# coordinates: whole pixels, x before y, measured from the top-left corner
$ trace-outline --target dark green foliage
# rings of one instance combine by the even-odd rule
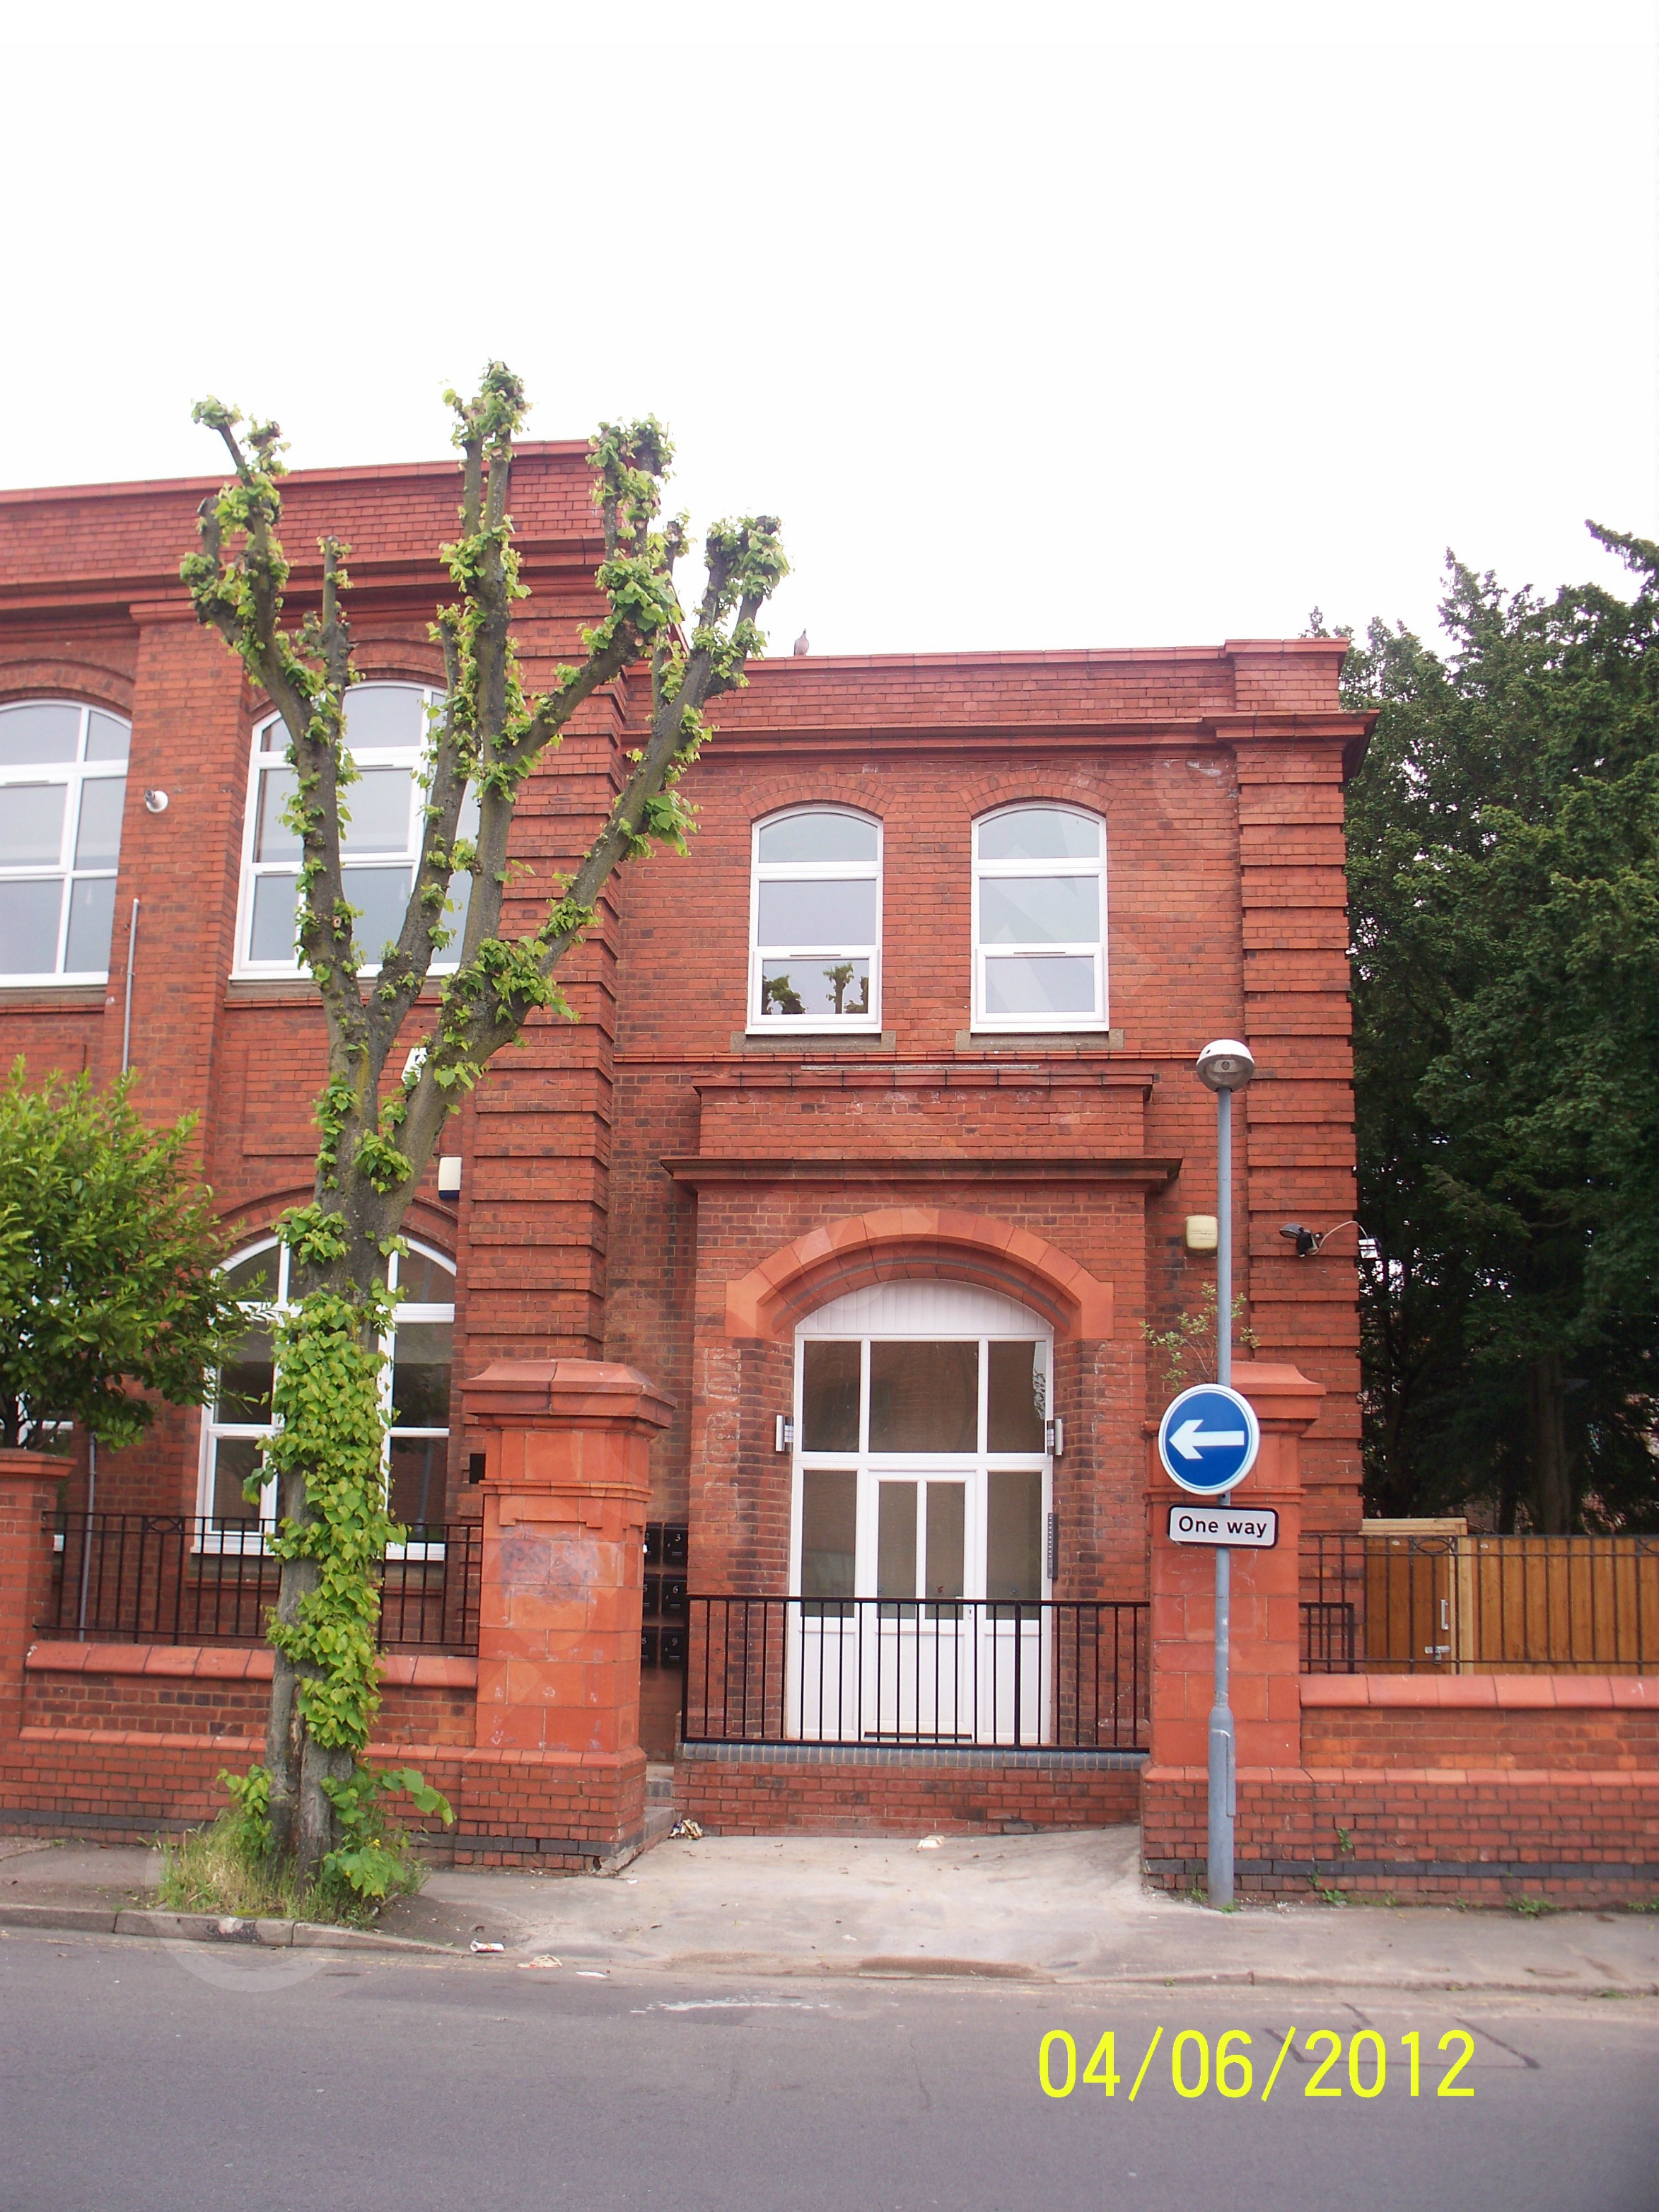
[[[41,1446],[41,1424],[73,1420],[107,1445],[132,1443],[152,1421],[154,1404],[128,1389],[133,1383],[175,1404],[199,1404],[208,1396],[213,1367],[242,1325],[235,1303],[222,1294],[216,1271],[225,1249],[209,1191],[195,1181],[186,1157],[194,1117],[159,1130],[148,1127],[130,1103],[131,1078],[97,1095],[85,1074],[70,1083],[56,1073],[31,1088],[20,1057],[0,1093],[0,1443]]]
[[[1376,1253],[1362,1267],[1368,1509],[1389,1515],[1485,1506],[1502,1528],[1659,1527],[1653,1454],[1659,994],[1655,970],[1659,547],[1596,530],[1628,562],[1638,587],[1629,602],[1593,585],[1565,589],[1547,601],[1452,563],[1442,615],[1453,647],[1444,659],[1406,630],[1374,623],[1344,671],[1349,703],[1382,710],[1368,757],[1350,789],[1348,807],[1360,1216]]]

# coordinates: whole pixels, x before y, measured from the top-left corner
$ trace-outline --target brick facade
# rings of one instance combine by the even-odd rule
[[[1340,643],[1301,640],[1175,650],[782,659],[757,663],[684,789],[700,811],[693,853],[628,870],[566,980],[580,1024],[535,1020],[444,1139],[466,1162],[459,1206],[422,1189],[409,1226],[458,1260],[458,1371],[502,1357],[596,1356],[641,1366],[676,1401],[674,1420],[652,1451],[653,1513],[699,1523],[693,1574],[780,1586],[783,1561],[769,1419],[789,1396],[791,1333],[743,1334],[726,1313],[726,1291],[800,1237],[897,1208],[968,1212],[1046,1243],[1110,1293],[1058,1331],[1057,1402],[1073,1442],[1057,1477],[1066,1591],[1138,1595],[1144,1573],[1139,1431],[1150,1388],[1141,1326],[1194,1305],[1212,1265],[1182,1249],[1182,1218],[1214,1208],[1212,1114],[1189,1068],[1210,1034],[1248,1036],[1261,1070],[1238,1115],[1238,1277],[1265,1357],[1289,1359],[1328,1388],[1307,1454],[1310,1524],[1348,1528],[1358,1518],[1357,1338],[1352,1240],[1299,1262],[1276,1233],[1285,1214],[1332,1224],[1353,1206],[1340,787],[1365,730],[1337,701]],[[132,717],[133,741],[108,988],[0,993],[0,1050],[107,1080],[118,1066],[133,899],[132,1056],[146,1112],[199,1114],[203,1164],[228,1218],[255,1232],[307,1191],[322,1024],[305,986],[234,977],[234,942],[250,732],[262,708],[218,640],[198,630],[175,575],[206,480],[0,495],[0,702],[49,695],[108,704]],[[971,1033],[969,840],[974,818],[1003,802],[1048,798],[1091,809],[1106,821],[1111,1035],[997,1038]],[[750,825],[769,810],[815,799],[878,815],[884,832],[883,1035],[752,1039],[745,1035]],[[295,474],[286,489],[295,612],[319,582],[312,546],[325,523],[351,542],[357,660],[366,677],[433,682],[441,672],[425,627],[445,587],[434,552],[453,526],[453,470],[422,465]],[[582,450],[556,444],[522,448],[513,495],[528,599],[519,625],[527,684],[544,683],[591,610],[596,542]],[[528,785],[515,830],[513,918],[526,918],[609,805],[641,707],[627,682],[593,706]],[[141,1448],[104,1458],[100,1504],[193,1510],[198,1417],[168,1413]],[[976,1279],[948,1240],[921,1235],[873,1261]],[[455,1426],[450,1510],[472,1512],[463,1472],[478,1442]],[[170,793],[165,814],[144,812],[147,787]]]

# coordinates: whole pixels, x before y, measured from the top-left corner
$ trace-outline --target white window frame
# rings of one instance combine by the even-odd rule
[[[262,1486],[256,1522],[240,1528],[213,1528],[215,1448],[217,1439],[264,1441],[273,1433],[275,1422],[251,1423],[221,1422],[216,1419],[216,1397],[204,1408],[198,1465],[196,1549],[208,1553],[264,1553],[276,1520],[276,1488],[274,1480]],[[293,1309],[289,1297],[289,1253],[277,1240],[266,1236],[239,1249],[224,1261],[228,1270],[270,1255],[270,1295],[241,1302],[252,1313],[268,1317],[272,1327]],[[380,1395],[389,1421],[383,1451],[383,1469],[389,1477],[392,1431],[390,1425],[396,1326],[379,1339],[382,1359]],[[396,1315],[397,1323],[454,1322],[453,1298],[447,1302],[399,1303]],[[442,1559],[446,1548],[443,1541],[418,1541],[389,1547],[390,1558]],[[454,1279],[455,1261],[427,1243],[410,1238],[410,1253],[428,1260]],[[452,1429],[398,1426],[397,1436],[413,1438],[448,1437]],[[401,1255],[393,1255],[390,1282],[395,1291],[401,1267]]]
[[[118,837],[116,865],[107,867],[76,867],[74,859],[85,785],[95,781],[129,777],[131,729],[130,718],[106,706],[46,696],[7,700],[0,708],[59,707],[76,711],[81,718],[74,761],[0,767],[0,805],[9,787],[18,786],[64,785],[66,793],[58,862],[0,866],[0,882],[56,881],[61,885],[54,967],[48,970],[0,970],[0,987],[76,987],[107,982],[109,968],[71,970],[64,967],[74,884],[81,880],[114,881],[118,873]],[[85,756],[94,713],[121,725],[128,733],[128,756],[118,761],[88,762]]]
[[[755,823],[752,829],[749,942],[748,1031],[757,1034],[777,1035],[869,1034],[881,1031],[883,906],[884,837],[880,818],[856,807],[830,803],[806,802],[776,811]],[[759,944],[760,887],[763,881],[873,880],[875,886],[875,929],[873,944],[764,948],[766,957],[818,960],[840,957],[869,960],[870,1012],[855,1015],[769,1013],[762,1012],[763,950]],[[827,814],[843,816],[873,828],[877,847],[872,860],[852,862],[762,862],[759,851],[763,832],[789,818]]]
[[[1088,808],[1042,799],[1024,799],[1000,807],[976,819],[972,825],[972,1030],[989,1033],[1105,1031],[1109,1026],[1107,837],[1104,817]],[[984,944],[981,931],[981,891],[982,881],[1039,877],[1093,877],[1098,883],[1100,928],[1097,941]],[[987,964],[993,958],[1091,955],[1094,961],[1095,1005],[1093,1012],[991,1014],[987,1012]],[[1061,813],[1088,823],[1096,830],[1100,843],[1096,859],[984,860],[981,857],[981,834],[987,825],[1008,815],[1036,811]]]
[[[297,945],[289,959],[255,961],[251,951],[256,881],[265,877],[298,877],[301,860],[259,861],[255,859],[260,778],[263,770],[290,768],[286,755],[289,738],[281,716],[274,714],[262,717],[252,732],[245,808],[234,976],[244,980],[297,976],[305,973]],[[411,745],[351,748],[353,762],[360,769],[405,769],[411,771],[409,833],[401,862],[409,870],[411,886],[424,835],[428,787],[423,774],[429,765],[429,746],[424,740]],[[428,724],[432,708],[447,696],[444,687],[392,679],[353,686],[353,693],[393,690],[417,694]],[[434,957],[429,974],[453,974],[458,964],[458,938]],[[347,861],[349,866],[396,866],[400,856],[387,852]],[[379,973],[378,945],[374,957],[358,971],[366,976]],[[351,805],[349,786],[342,795],[348,812]]]

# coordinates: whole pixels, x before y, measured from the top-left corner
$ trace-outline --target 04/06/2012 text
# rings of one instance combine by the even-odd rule
[[[1379,2031],[1365,2027],[1346,2038],[1346,2081],[1340,2063],[1344,2057],[1345,2036],[1332,2029],[1321,2028],[1303,2033],[1299,2056],[1313,2069],[1301,2089],[1305,2098],[1340,2098],[1346,2091],[1364,2100],[1382,2096],[1389,2078],[1389,2043]],[[1176,2032],[1169,2044],[1169,2081],[1176,2094],[1190,2101],[1213,2092],[1226,2100],[1239,2100],[1256,2096],[1251,2034],[1238,2028],[1217,2036],[1212,2054],[1209,2036],[1198,2029]],[[1078,2040],[1066,2029],[1051,2029],[1042,2038],[1037,2056],[1038,2081],[1045,2096],[1059,2100],[1091,2087],[1115,2098],[1124,2078],[1117,2069],[1115,2031],[1103,2032],[1079,2073]],[[1445,2069],[1432,2093],[1441,2098],[1470,2098],[1474,2088],[1457,2081],[1474,2053],[1474,2038],[1467,2029],[1455,2028],[1440,2036],[1436,2046]],[[1401,2036],[1394,2080],[1412,2098],[1422,2094],[1422,2035],[1413,2030]],[[1293,2026],[1267,2048],[1274,2052],[1259,2100],[1267,2103],[1300,2032]],[[1154,2032],[1127,2089],[1127,2100],[1133,2104],[1149,2083],[1153,2058],[1166,2034],[1161,2025]]]

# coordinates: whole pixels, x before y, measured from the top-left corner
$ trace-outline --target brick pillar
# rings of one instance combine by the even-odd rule
[[[24,1661],[49,1604],[52,1560],[52,1537],[45,1519],[56,1504],[58,1484],[69,1464],[59,1457],[28,1451],[0,1449],[0,1741],[16,1739],[23,1722]]]
[[[1240,1857],[1245,1856],[1245,1797],[1250,1776],[1301,1768],[1299,1555],[1302,1510],[1301,1439],[1317,1417],[1326,1389],[1289,1365],[1243,1362],[1234,1365],[1233,1384],[1255,1407],[1262,1436],[1257,1463],[1233,1495],[1241,1508],[1272,1508],[1278,1513],[1278,1540],[1272,1550],[1234,1549],[1231,1567],[1230,1703],[1235,1717],[1240,1805]],[[1213,1700],[1214,1556],[1209,1547],[1171,1544],[1167,1534],[1169,1505],[1194,1501],[1166,1477],[1153,1445],[1151,1449],[1152,1751],[1143,1778],[1143,1847],[1150,1870],[1178,1887],[1201,1869],[1205,1856],[1208,1717]]]
[[[646,1759],[638,1741],[642,1555],[651,1440],[672,1419],[673,1404],[636,1370],[617,1364],[562,1359],[495,1363],[462,1387],[468,1423],[484,1437],[483,1562],[474,1765],[489,1754],[545,1769],[547,1820],[562,1814],[584,1847],[604,1857],[637,1841],[642,1826]]]

